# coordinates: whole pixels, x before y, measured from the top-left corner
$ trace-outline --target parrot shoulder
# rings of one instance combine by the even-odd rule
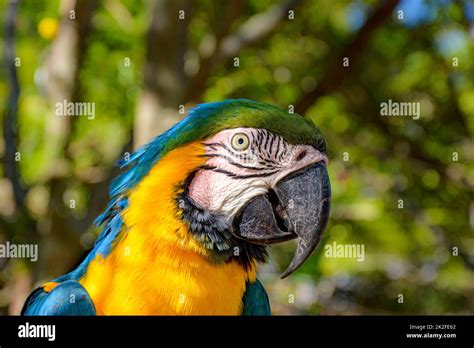
[[[267,316],[271,315],[271,310],[269,301],[267,293],[260,281],[256,278],[255,282],[247,282],[246,286],[246,290],[243,297],[243,310],[242,315],[247,316]]]
[[[28,298],[22,311],[22,315],[32,316],[41,315],[50,315],[54,316],[67,315],[96,315],[95,307],[87,291],[79,282],[72,280],[68,280],[60,283],[48,283],[43,286],[36,289]]]

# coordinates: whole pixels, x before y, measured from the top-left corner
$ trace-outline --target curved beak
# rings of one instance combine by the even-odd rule
[[[323,163],[319,162],[288,175],[277,183],[274,188],[263,195],[257,196],[248,202],[239,212],[234,219],[232,229],[234,235],[251,243],[266,245],[283,242],[297,237],[297,247],[292,261],[281,277],[284,278],[291,274],[305,262],[319,243],[328,220],[330,208],[330,198],[331,194],[329,177],[326,168]]]

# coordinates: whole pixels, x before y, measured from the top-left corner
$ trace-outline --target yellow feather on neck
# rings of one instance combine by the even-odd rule
[[[98,256],[91,262],[85,275],[80,281],[89,293],[96,307],[98,314],[113,315],[235,315],[242,313],[242,301],[246,280],[255,281],[255,266],[246,271],[238,262],[213,263],[208,259],[209,251],[201,246],[188,231],[188,227],[181,220],[177,212],[175,198],[178,187],[190,173],[205,162],[203,146],[197,142],[171,151],[154,166],[149,173],[130,193],[128,207],[123,211],[124,230],[120,239],[107,257]]]

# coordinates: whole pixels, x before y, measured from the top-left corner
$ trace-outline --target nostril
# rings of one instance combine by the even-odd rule
[[[300,161],[305,158],[307,154],[306,150],[303,151],[299,154],[298,155],[296,159],[296,161]]]

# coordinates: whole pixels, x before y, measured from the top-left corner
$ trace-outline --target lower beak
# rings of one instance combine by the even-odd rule
[[[265,245],[281,242],[297,238],[297,248],[292,261],[281,277],[284,278],[291,274],[306,261],[318,244],[320,240],[329,216],[331,191],[328,174],[324,165],[319,162],[289,175],[278,182],[274,188],[263,195],[256,196],[245,205],[234,218],[232,231],[234,235],[251,243]]]

